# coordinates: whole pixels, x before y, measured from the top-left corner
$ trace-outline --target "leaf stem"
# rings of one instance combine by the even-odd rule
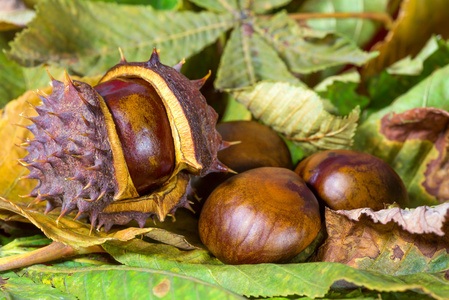
[[[369,19],[377,21],[382,22],[387,29],[391,28],[393,24],[393,20],[390,15],[386,13],[368,12],[333,12],[331,13],[289,13],[289,17],[297,21],[303,20],[314,19],[338,18],[352,18],[365,19]]]
[[[36,250],[21,254],[0,258],[0,271],[4,271],[41,263],[49,262],[55,260],[63,258],[71,257],[77,255],[91,253],[105,252],[102,247],[98,245],[84,248],[76,249],[72,247],[59,242],[52,242],[51,244],[42,248]]]

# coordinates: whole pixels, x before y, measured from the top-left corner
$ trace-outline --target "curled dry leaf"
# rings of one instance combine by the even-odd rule
[[[447,151],[449,131],[449,113],[445,110],[429,107],[421,107],[407,110],[398,114],[390,112],[374,123],[367,122],[360,127],[360,140],[366,142],[359,143],[360,149],[380,157],[390,164],[398,173],[406,185],[410,198],[412,207],[423,205],[435,205],[449,200],[449,155]]]
[[[448,217],[449,203],[445,203],[435,207],[421,206],[410,210],[397,207],[375,211],[369,208],[364,208],[352,210],[341,210],[334,213],[345,216],[349,219],[355,221],[359,221],[363,215],[368,216],[375,223],[386,224],[390,222],[393,222],[401,226],[403,230],[413,234],[435,234],[439,236],[444,236],[447,232],[443,229]]]
[[[404,275],[423,272],[432,273],[446,271],[449,267],[449,244],[448,235],[443,235],[449,231],[449,224],[446,220],[449,204],[444,204],[435,208],[421,207],[412,211],[402,210],[398,208],[387,209],[375,212],[369,209],[359,209],[351,211],[340,211],[326,210],[326,227],[329,237],[316,254],[315,260],[322,261],[343,263],[358,269],[373,271],[390,275]]]
[[[202,245],[197,228],[198,228],[198,219],[189,211],[185,209],[180,209],[175,213],[176,218],[173,222],[169,220],[162,222],[156,219],[154,220],[154,224],[150,224],[152,228],[154,226],[153,230],[145,234],[145,236],[163,243],[185,250],[189,250],[200,249]]]
[[[138,228],[130,227],[122,230],[106,233],[102,231],[91,230],[88,224],[78,221],[74,221],[69,217],[65,217],[58,219],[58,214],[52,213],[46,214],[40,209],[30,208],[12,202],[0,196],[0,209],[6,209],[11,211],[26,218],[43,232],[49,238],[53,240],[75,248],[88,247],[101,244],[107,241],[126,241],[132,239],[137,235],[145,234],[154,228]]]
[[[436,197],[440,203],[449,200],[449,166],[447,149],[449,130],[448,131],[449,119],[449,113],[444,110],[432,108],[415,108],[401,114],[390,114],[382,118],[380,131],[387,139],[402,143],[414,139],[431,141],[438,152],[438,157],[427,161],[426,169],[424,173],[425,179],[422,185],[427,193]]]
[[[379,56],[366,64],[363,68],[363,74],[369,76],[378,73],[386,67],[408,55],[416,55],[425,44],[432,34],[440,34],[447,38],[449,35],[449,28],[446,24],[449,11],[449,7],[446,0],[432,0],[428,1],[414,0],[404,0],[401,4],[398,17],[394,23],[391,31],[389,32],[384,40],[374,45],[373,50],[379,51]]]

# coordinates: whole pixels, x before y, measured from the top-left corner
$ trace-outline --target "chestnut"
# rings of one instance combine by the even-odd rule
[[[240,142],[218,152],[218,159],[231,169],[238,173],[260,167],[281,167],[291,169],[293,168],[290,152],[284,140],[274,131],[270,128],[264,125],[254,121],[231,121],[217,124],[216,129],[225,141],[231,141]],[[192,185],[198,197],[205,200],[216,187],[227,179],[234,175],[233,173],[211,173],[204,177],[193,178]],[[200,211],[202,207],[202,202],[194,204],[194,211]]]
[[[316,237],[321,227],[321,221],[318,201],[312,192],[301,178],[292,171],[284,168],[264,167],[250,170],[234,176],[230,178],[216,188],[207,199],[200,216],[199,223],[199,229],[200,237],[205,246],[221,261],[228,264],[250,264],[280,262],[287,262],[298,254],[310,244]]]
[[[220,123],[215,127],[225,141],[239,141],[240,143],[227,148],[218,152],[218,159],[237,173],[260,167],[281,167],[291,169],[293,168],[289,150],[283,139],[274,131],[270,128],[264,125],[254,121],[232,121]]]
[[[117,79],[105,82],[95,87],[96,91],[103,97],[112,115],[117,133],[121,142],[126,163],[132,180],[139,194],[146,194],[156,187],[161,185],[167,181],[172,173],[175,165],[175,150],[169,121],[163,104],[154,88],[142,79],[132,78],[134,79]]]
[[[408,194],[403,182],[396,172],[387,163],[380,159],[367,153],[356,151],[339,149],[337,150],[329,150],[315,153],[311,155],[304,160],[296,167],[295,172],[301,176],[312,190],[320,201],[329,207],[335,210],[347,210],[368,207],[374,210],[379,210],[384,208],[385,204],[390,204],[395,202],[402,206],[408,204]]]

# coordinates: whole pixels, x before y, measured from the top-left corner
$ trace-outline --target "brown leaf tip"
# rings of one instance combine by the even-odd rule
[[[445,236],[444,225],[446,223],[449,210],[449,203],[444,203],[435,207],[421,206],[414,209],[402,209],[397,207],[375,211],[369,208],[365,208],[350,210],[339,210],[335,213],[348,217],[350,220],[359,221],[362,215],[365,215],[372,219],[374,223],[386,224],[389,222],[393,222],[401,226],[405,230],[414,234],[435,234],[441,236]]]
[[[390,257],[390,259],[394,261],[401,260],[404,256],[405,253],[403,251],[398,245],[395,245],[393,249],[393,253]]]
[[[440,203],[449,200],[449,190],[447,187],[449,183],[449,170],[447,165],[448,155],[447,151],[449,131],[449,112],[439,109],[428,107],[422,107],[413,109],[397,114],[388,114],[381,119],[380,133],[390,140],[402,143],[413,140],[426,140],[431,142],[439,153],[438,157],[429,161],[426,165],[426,171],[424,172],[425,180],[422,184],[428,194],[435,197]]]

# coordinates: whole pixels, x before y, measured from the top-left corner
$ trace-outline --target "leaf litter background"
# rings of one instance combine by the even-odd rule
[[[140,297],[148,294],[156,297],[229,298],[253,297],[334,298],[449,298],[447,220],[449,194],[447,152],[449,55],[447,19],[449,4],[446,0],[348,1],[339,0],[297,1],[280,0],[132,1],[43,0],[23,1],[3,0],[0,12],[0,102],[2,106],[0,123],[0,193],[1,259],[29,253],[46,245],[78,256],[48,265],[36,265],[0,273],[1,298],[111,299]],[[19,146],[28,136],[27,130],[14,124],[24,125],[32,112],[30,104],[37,105],[39,100],[33,91],[39,89],[50,94],[49,79],[43,63],[55,78],[62,78],[64,70],[94,84],[100,75],[119,60],[118,47],[122,48],[129,62],[147,60],[153,47],[160,49],[162,62],[171,65],[186,57],[182,72],[191,78],[200,78],[211,69],[213,75],[202,91],[225,120],[254,118],[276,130],[288,141],[295,161],[315,151],[349,147],[371,153],[390,163],[404,180],[411,199],[411,209],[392,207],[376,212],[365,209],[350,211],[326,211],[326,240],[323,236],[290,263],[231,266],[222,264],[201,246],[196,229],[196,219],[188,210],[176,213],[176,222],[150,223],[143,230],[132,224],[106,232],[91,230],[87,225],[68,216],[57,222],[58,211],[43,215],[44,206],[28,206],[30,199],[18,197],[33,188],[31,180],[18,180],[27,172],[15,162],[26,154]],[[381,22],[359,16],[383,17]],[[311,18],[317,14],[327,14],[326,18]],[[348,18],[348,13],[357,13],[359,17]]]

